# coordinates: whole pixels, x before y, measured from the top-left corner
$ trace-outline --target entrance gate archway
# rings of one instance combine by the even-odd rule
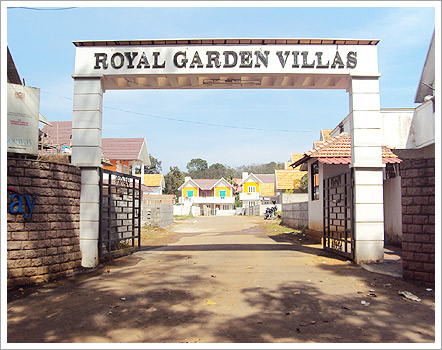
[[[377,40],[306,39],[185,39],[181,40],[80,41],[74,42],[76,49],[72,127],[72,163],[80,167],[82,178],[80,208],[80,241],[83,267],[95,267],[98,261],[99,217],[99,170],[101,166],[101,140],[103,95],[106,90],[133,89],[345,89],[349,94],[349,113],[351,121],[351,141],[352,155],[351,164],[354,176],[354,259],[357,263],[382,260],[384,239],[383,210],[382,140],[377,55]]]

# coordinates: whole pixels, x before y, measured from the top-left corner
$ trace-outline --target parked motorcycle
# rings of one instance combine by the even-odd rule
[[[272,207],[270,207],[266,208],[266,210],[264,214],[264,219],[267,220],[273,220],[277,218],[278,217],[277,212],[276,200],[271,202],[275,205]]]

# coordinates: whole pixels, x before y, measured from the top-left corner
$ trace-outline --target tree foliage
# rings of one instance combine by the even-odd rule
[[[189,161],[186,166],[187,170],[187,174],[193,178],[203,178],[202,176],[206,173],[208,169],[208,165],[207,161],[200,158],[194,158]]]
[[[165,184],[164,194],[175,194],[177,198],[180,196],[180,192],[178,189],[184,182],[184,175],[177,166],[173,166],[175,167],[170,167],[170,171],[164,176]]]
[[[228,181],[230,181],[234,176],[234,170],[229,167],[220,163],[217,163],[210,165],[206,173],[207,178],[217,179],[222,177]]]
[[[304,193],[308,192],[308,173],[301,178],[300,186],[299,189],[300,189],[302,193],[303,191]]]
[[[151,164],[150,166],[145,166],[144,169],[144,173],[147,174],[161,174],[162,170],[162,162],[157,159],[151,155],[149,155],[149,157]]]
[[[272,161],[272,162],[261,164],[257,164],[245,165],[234,168],[234,176],[237,177],[241,177],[243,172],[245,172],[257,174],[273,174],[276,168],[277,169],[284,169],[284,163],[280,162],[276,162]]]

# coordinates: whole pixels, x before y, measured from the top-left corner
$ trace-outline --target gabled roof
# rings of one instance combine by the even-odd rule
[[[197,182],[193,179],[189,178],[190,179],[185,180],[183,184],[177,189],[180,190],[184,187],[188,186],[189,182],[190,183],[192,187],[197,187],[201,189],[201,188]]]
[[[250,178],[253,182],[257,182],[262,183],[262,180],[257,177],[257,175],[250,173],[243,179],[241,181],[239,185],[241,186],[242,185],[246,182],[250,181]]]
[[[15,84],[22,85],[22,82],[19,74],[16,68],[14,61],[10,52],[9,47],[7,47],[7,82],[10,83]]]
[[[159,187],[163,185],[164,184],[163,175],[164,174],[144,174],[144,185],[151,187]]]
[[[430,95],[434,95],[435,79],[435,33],[434,31],[432,37],[424,65],[416,92],[415,97],[415,103],[421,103],[425,101],[425,96]]]
[[[307,173],[306,171],[292,170],[281,170],[279,169],[275,171],[276,181],[276,190],[282,190],[299,189],[300,183],[300,179]]]
[[[182,185],[177,189],[181,189],[190,182],[192,182],[194,186],[200,188],[198,189],[206,191],[211,190],[220,184],[218,183],[223,183],[228,186],[233,187],[228,181],[223,178],[219,179],[192,179],[190,178]]]
[[[312,158],[317,158],[319,162],[330,164],[351,164],[351,139],[350,134],[344,132],[334,137],[327,141],[325,141],[320,145],[305,153],[303,158],[293,163],[292,166],[298,166]],[[400,163],[401,161],[388,147],[382,146],[382,163]]]
[[[246,182],[251,178],[257,180],[256,182],[263,183],[274,183],[275,179],[275,175],[273,174],[256,174],[250,173],[246,178],[241,181],[240,185],[242,185]]]
[[[323,141],[313,141],[313,148],[315,148],[320,146],[325,142]]]
[[[116,160],[139,160],[141,151],[146,138],[102,138],[102,152],[105,158]]]
[[[198,186],[201,190],[211,190],[219,180],[220,179],[193,179],[193,180]]]
[[[331,131],[332,133],[332,129],[321,129],[320,136],[320,141],[326,141],[330,140],[331,137],[330,136]]]
[[[294,162],[301,158],[303,155],[303,153],[291,153],[291,161]]]
[[[226,180],[227,179],[222,178],[218,180],[212,187],[219,187],[224,186],[228,187],[233,188],[233,185]]]
[[[290,161],[289,162],[285,162],[285,169],[290,169],[291,171],[290,165],[297,161],[298,159],[302,158],[304,154],[302,153],[291,153]]]

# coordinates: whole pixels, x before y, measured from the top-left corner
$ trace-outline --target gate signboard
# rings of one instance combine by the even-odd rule
[[[39,131],[38,127],[39,119],[39,109],[40,89],[37,88],[8,83],[7,90],[7,152],[30,154],[38,155],[38,141]]]
[[[327,224],[330,230],[324,233],[326,248],[353,257],[357,263],[383,260],[383,186],[372,179],[382,175],[383,170],[381,146],[382,142],[377,49],[378,39],[308,39],[304,38],[278,39],[234,39],[187,39],[139,40],[75,41],[76,51],[74,82],[72,157],[72,163],[82,168],[82,175],[92,180],[87,184],[88,190],[97,191],[99,184],[97,179],[101,166],[101,142],[104,93],[109,90],[140,89],[342,89],[349,93],[349,117],[351,121],[351,167],[354,175],[354,186],[359,192],[370,188],[374,202],[369,203],[371,214],[366,218],[367,202],[351,202],[352,190],[348,177],[340,180],[345,185],[329,184],[326,205]],[[82,244],[82,264],[86,267],[96,267],[98,252],[98,238],[99,204],[85,200],[81,202],[82,210],[80,214],[82,225],[80,236]],[[376,229],[366,230],[367,224]]]

